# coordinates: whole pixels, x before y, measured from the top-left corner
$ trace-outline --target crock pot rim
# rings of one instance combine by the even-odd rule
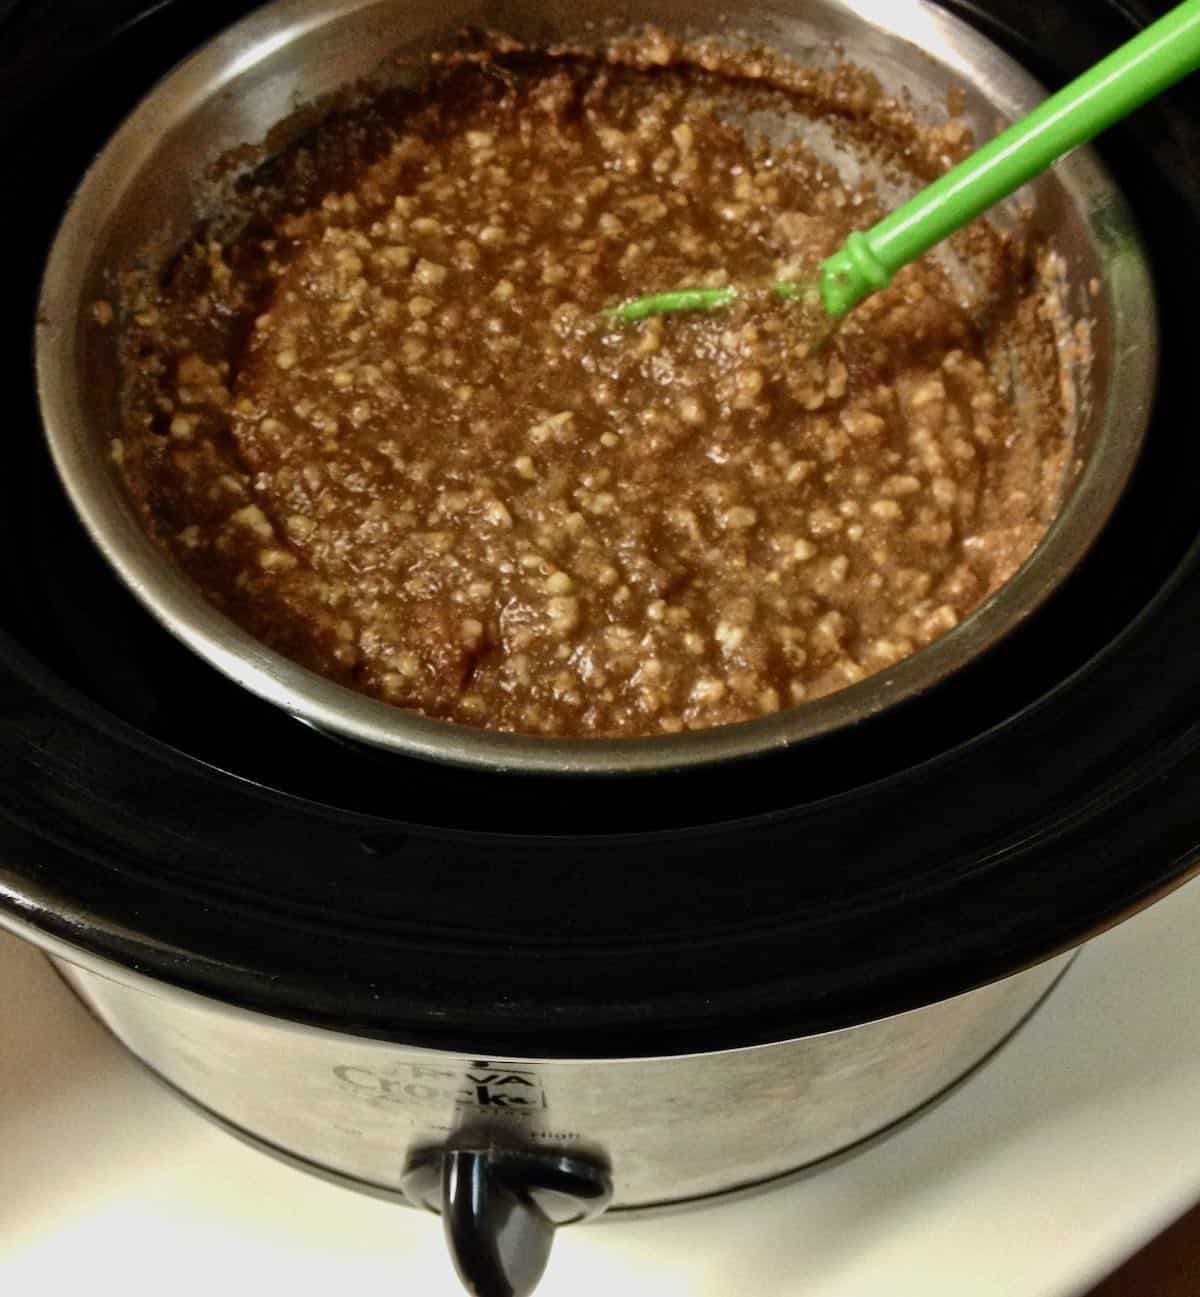
[[[987,951],[978,943],[958,952],[935,950],[941,961],[935,973],[918,982],[896,965],[880,976],[881,961],[873,973],[865,961],[850,974],[860,978],[858,1004],[866,997],[898,996],[931,995],[939,999],[956,983],[965,990],[963,979],[981,978],[988,959],[1008,962],[1023,948],[1035,957],[1048,951],[1044,929],[1033,932],[1017,901],[1026,886],[1037,886],[1046,902],[1045,921],[1063,931],[1070,925],[1083,937],[1125,913],[1125,907],[1143,904],[1195,870],[1194,807],[1200,800],[1200,780],[1191,712],[1180,706],[1173,747],[1151,768],[1141,766],[1124,786],[1126,794],[1154,792],[1153,815],[1137,796],[1121,798],[1085,844],[1031,842],[1005,859],[1009,888],[987,914],[967,914],[961,905],[938,913],[944,922],[948,912],[993,944]],[[302,1018],[326,1016],[328,1020],[369,1022],[369,990],[339,1007],[331,995],[320,1001],[320,985],[281,986],[281,969],[268,967],[271,952],[263,949],[263,931],[253,923],[245,925],[245,949],[262,956],[259,969],[246,970],[244,961],[223,960],[215,947],[204,956],[205,967],[182,960],[172,964],[165,953],[154,971],[168,981],[208,977],[207,991],[244,1001],[258,998],[266,1011],[288,1013],[279,996],[282,991],[291,994],[291,1012]],[[851,1014],[852,1001],[845,983],[835,988],[795,981],[784,987],[771,1010],[739,1019],[734,1025],[690,1022],[674,1039],[682,1043],[688,1031],[698,1040],[705,1029],[757,1034],[800,1014],[835,1025],[839,1015]],[[1156,603],[1153,636],[1146,624],[1136,638],[1152,664],[1156,647],[1194,634],[1196,619],[1187,617],[1181,590],[1187,582],[1196,585],[1196,571],[1179,572],[1168,597]],[[21,857],[21,866],[5,865],[5,873],[18,884],[0,904],[21,904],[22,898],[33,903],[33,889],[53,877],[61,886],[76,879],[65,851],[52,861],[35,853]],[[87,910],[77,897],[42,918],[66,929]],[[636,1020],[644,1005],[626,1005],[635,1030],[662,1038],[662,1018]],[[135,967],[147,967],[158,957],[152,948],[118,950],[121,960]],[[11,858],[17,825],[0,820],[0,853]],[[1153,860],[1152,868],[1132,867],[1135,841],[1140,852]],[[1068,884],[1083,879],[1087,895],[1074,893]],[[859,954],[852,942],[842,946],[849,960]],[[156,943],[160,952],[170,952],[170,941],[164,936]],[[120,926],[113,910],[105,919],[113,929]],[[1073,908],[1069,916],[1060,911],[1064,896]],[[105,881],[119,877],[119,859]],[[779,1007],[800,986],[800,998]],[[148,915],[152,906],[142,898],[141,912]],[[239,971],[247,971],[254,979],[236,980]],[[556,1016],[551,1012],[540,1026],[544,1030]],[[1195,696],[1195,689],[1178,695],[1184,701]],[[1105,894],[1096,890],[1101,883],[1111,884]],[[139,912],[132,904],[124,909],[127,915]],[[497,1053],[507,1052],[499,1035]],[[1121,757],[1114,744],[1112,760]],[[33,700],[21,698],[21,708]],[[969,890],[958,895],[969,900]]]

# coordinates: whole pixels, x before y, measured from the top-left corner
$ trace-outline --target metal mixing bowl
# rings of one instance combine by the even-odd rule
[[[789,745],[849,724],[930,688],[997,642],[1036,609],[1075,567],[1105,524],[1130,474],[1148,420],[1155,382],[1156,318],[1150,276],[1128,209],[1091,151],[1079,150],[1021,194],[1066,261],[1066,307],[1091,321],[1092,362],[1073,369],[1077,461],[1059,515],[1036,552],[1008,584],[951,632],[905,661],[834,695],[751,722],[664,738],[570,741],[506,735],[425,719],[320,678],[268,649],[214,608],[147,538],[108,455],[108,437],[119,422],[119,372],[113,331],[94,326],[92,304],[115,293],[115,275],[152,245],[166,252],[182,243],[215,200],[212,165],[239,146],[271,138],[274,147],[313,123],[296,109],[358,82],[398,79],[396,55],[419,56],[446,44],[467,25],[483,26],[541,44],[561,38],[595,42],[605,20],[628,25],[630,14],[606,0],[283,0],[253,13],[171,72],[133,112],[90,169],[61,226],[46,270],[37,325],[37,371],[44,422],[57,468],[82,521],[123,580],[170,631],[239,684],[312,724],[381,748],[492,770],[591,773],[644,772],[700,765]],[[1023,70],[973,29],[923,0],[751,0],[736,13],[737,37],[763,42],[804,63],[831,63],[839,45],[892,91],[907,89],[920,116],[944,119],[947,93],[956,87],[965,94],[964,115],[981,138],[1035,106],[1045,93]],[[720,34],[722,7],[708,0],[645,0],[636,17],[682,35]],[[994,217],[1001,224],[1018,218],[1012,201]]]

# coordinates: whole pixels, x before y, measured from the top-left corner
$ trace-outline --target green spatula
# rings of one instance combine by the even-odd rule
[[[781,299],[796,299],[826,321],[836,322],[872,293],[887,287],[895,273],[1039,174],[1067,152],[1088,141],[1200,66],[1200,0],[1186,0],[870,229],[852,233],[841,248],[822,263],[812,283],[776,283],[771,290]],[[628,321],[679,311],[714,309],[729,304],[738,294],[737,287],[684,289],[633,299],[607,313],[610,318]]]

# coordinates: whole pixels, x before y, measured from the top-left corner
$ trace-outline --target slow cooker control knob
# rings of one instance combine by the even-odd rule
[[[592,1162],[547,1151],[531,1151],[500,1147],[481,1142],[427,1151],[411,1160],[402,1183],[408,1198],[442,1214],[446,1239],[458,1274],[472,1297],[529,1297],[545,1271],[556,1227],[599,1214],[612,1198],[611,1180],[606,1170]]]

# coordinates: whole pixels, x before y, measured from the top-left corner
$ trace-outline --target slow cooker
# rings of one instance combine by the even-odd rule
[[[529,1292],[557,1227],[585,1218],[667,1207],[768,1184],[913,1115],[995,1047],[1033,1009],[1080,942],[1190,877],[1200,856],[1197,672],[1197,447],[1188,425],[1200,395],[1188,345],[1200,273],[1171,250],[1189,245],[1200,221],[1194,135],[1199,88],[1186,84],[1106,137],[1099,149],[1130,203],[1154,267],[1163,337],[1156,409],[1135,474],[1102,537],[1046,604],[1001,643],[916,698],[790,748],[696,769],[598,779],[457,769],[359,746],[303,724],[193,658],[117,581],[74,519],[48,461],[34,394],[28,342],[42,264],[64,209],[88,162],[153,81],[250,8],[240,4],[58,4],[9,6],[0,29],[9,100],[0,165],[6,170],[10,410],[0,586],[0,921],[47,950],[94,1012],[169,1085],[262,1147],[363,1190],[442,1211],[455,1260],[469,1288],[481,1294]],[[1152,5],[947,5],[1049,86],[1080,70],[1160,11]]]

